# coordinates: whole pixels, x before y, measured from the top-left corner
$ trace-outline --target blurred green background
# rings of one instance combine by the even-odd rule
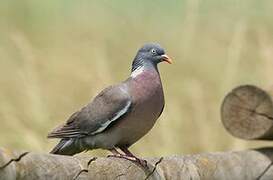
[[[188,0],[124,1],[58,0],[39,1],[31,0],[1,0],[0,5],[0,147],[42,152],[48,152],[57,141],[46,138],[48,132],[65,120],[74,112],[86,104],[103,88],[123,80],[129,76],[131,62],[137,50],[143,43],[152,41],[160,43],[174,60],[174,65],[160,64],[160,70],[165,92],[166,102],[165,110],[152,131],[133,146],[131,150],[140,156],[159,156],[213,151],[236,150],[273,144],[269,142],[245,141],[237,139],[228,134],[223,127],[220,120],[220,105],[225,95],[234,87],[241,84],[254,84],[263,87],[268,87],[273,84],[273,18],[272,13],[273,1],[267,0]],[[105,155],[103,151],[89,152],[96,155]]]

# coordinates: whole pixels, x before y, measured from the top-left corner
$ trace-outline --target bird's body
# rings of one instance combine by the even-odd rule
[[[131,76],[126,80],[119,84],[108,87],[96,96],[92,102],[71,116],[67,122],[51,132],[48,137],[53,138],[61,138],[60,143],[51,152],[55,154],[73,155],[86,150],[96,149],[98,148],[111,150],[116,148],[127,149],[147,133],[154,125],[164,108],[164,96],[160,76],[157,67],[157,63],[142,61],[143,58],[139,58],[137,55],[134,61]],[[152,48],[158,48],[158,45],[151,44]],[[165,55],[164,52],[160,55]],[[142,51],[140,50],[138,54]]]
[[[146,134],[153,126],[160,115],[164,107],[164,97],[160,77],[154,73],[149,70],[144,70],[142,73],[133,78],[129,78],[126,82],[129,88],[128,88],[131,95],[131,99],[133,106],[128,115],[124,117],[122,121],[117,122],[115,126],[110,130],[114,131],[109,134],[120,134],[117,143],[117,147],[121,147],[124,146],[129,147]],[[141,81],[144,83],[139,83]]]

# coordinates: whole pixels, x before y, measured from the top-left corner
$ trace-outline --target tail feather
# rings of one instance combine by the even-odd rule
[[[60,141],[50,152],[52,154],[60,154],[57,152],[60,152],[61,148],[66,144],[68,140],[63,139],[61,140]]]
[[[61,139],[59,143],[52,149],[50,153],[52,154],[67,155],[71,155],[69,156],[82,152],[83,150],[75,144],[75,140],[73,139]]]

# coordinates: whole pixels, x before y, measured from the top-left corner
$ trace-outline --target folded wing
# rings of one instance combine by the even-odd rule
[[[128,113],[132,105],[130,96],[128,92],[127,86],[123,84],[119,84],[121,85],[111,86],[105,89],[95,97],[93,101],[89,104],[73,114],[71,116],[66,123],[60,126],[55,129],[50,133],[49,132],[48,138],[77,138],[100,133],[107,129],[112,123],[118,121]]]

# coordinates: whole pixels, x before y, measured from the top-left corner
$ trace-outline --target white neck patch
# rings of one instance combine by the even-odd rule
[[[136,77],[144,71],[144,67],[142,66],[141,66],[136,69],[131,73],[131,77],[134,78]]]

